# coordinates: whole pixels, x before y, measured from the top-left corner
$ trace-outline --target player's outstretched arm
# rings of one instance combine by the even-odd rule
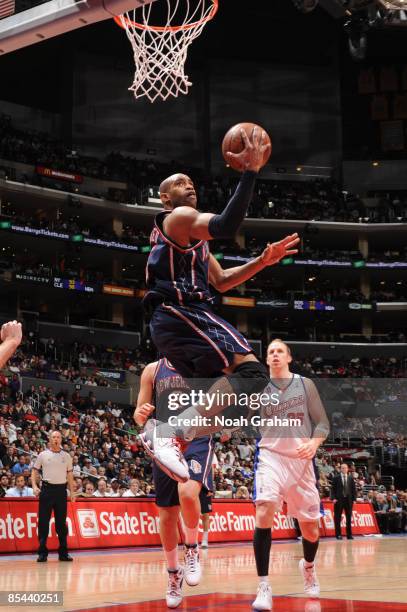
[[[133,417],[137,425],[143,426],[144,425],[155,408],[152,404],[153,394],[154,374],[157,366],[157,362],[152,362],[145,367],[140,378],[140,388]]]
[[[180,206],[174,209],[164,222],[164,229],[168,236],[180,244],[184,244],[191,239],[202,240],[207,240],[223,238],[233,238],[237,232],[246,215],[248,207],[252,199],[254,186],[257,175],[263,164],[263,156],[270,144],[266,144],[266,134],[255,128],[251,141],[245,131],[241,131],[242,138],[245,146],[242,152],[238,154],[228,153],[229,157],[239,158],[241,166],[245,169],[235,192],[221,214],[201,213],[190,206]]]
[[[225,292],[245,282],[267,267],[275,264],[285,257],[297,253],[298,249],[294,248],[299,242],[298,234],[295,233],[286,237],[279,242],[268,244],[261,255],[243,265],[227,269],[223,269],[218,262],[212,255],[210,256],[209,277],[211,285],[217,290],[221,292]]]
[[[0,336],[2,342],[0,346],[0,368],[3,368],[7,362],[14,353],[21,342],[22,338],[22,329],[21,324],[16,321],[11,321],[4,324],[1,328]]]

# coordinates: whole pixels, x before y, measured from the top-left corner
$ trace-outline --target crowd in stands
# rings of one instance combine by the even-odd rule
[[[0,495],[5,494],[9,487],[19,485],[15,481],[17,474],[24,476],[26,484],[30,484],[30,470],[38,453],[47,446],[49,432],[56,428],[62,432],[63,449],[72,455],[77,494],[84,495],[93,487],[96,496],[119,494],[130,491],[126,494],[147,495],[151,493],[151,462],[145,458],[144,453],[136,440],[131,406],[118,406],[112,402],[98,403],[91,391],[85,398],[75,391],[71,396],[62,391],[56,395],[43,384],[24,393],[18,392],[14,401],[4,385],[0,393]],[[106,488],[101,484],[101,480],[105,480]]]
[[[54,262],[47,257],[40,258],[33,252],[28,249],[20,250],[5,247],[5,251],[0,256],[0,273],[16,274],[43,279],[48,279],[50,283],[59,282],[52,279],[67,279],[90,284],[100,288],[104,284],[114,284],[138,289],[145,287],[142,271],[139,266],[136,273],[130,274],[130,278],[114,278],[106,269],[111,267],[111,262],[107,261],[104,270],[97,259],[90,260],[83,254],[62,253],[58,256],[54,256]]]
[[[105,226],[97,224],[97,219],[90,224],[78,214],[65,214],[60,211],[51,215],[42,209],[36,211],[20,208],[17,210],[15,206],[7,202],[3,202],[1,208],[0,221],[10,221],[15,224],[32,228],[73,235],[81,234],[85,237],[99,238],[100,239],[141,246],[145,246],[149,244],[149,235],[141,229],[128,224],[124,224],[122,232],[120,236],[112,230],[110,232]]]
[[[61,429],[63,439],[63,448],[72,455],[77,496],[105,497],[154,495],[150,463],[136,439],[131,407],[98,402],[91,392],[83,398],[76,390],[71,397],[66,391],[56,394],[44,385],[33,387],[23,395],[20,390],[19,376],[15,375],[9,379],[1,378],[0,401],[0,495],[30,495],[30,470],[37,454],[46,447],[49,432],[55,428]],[[398,402],[407,402],[407,390],[404,383],[406,361],[394,358],[340,359],[335,361],[314,357],[295,361],[296,370],[313,377],[343,379],[346,384],[346,398],[350,398],[350,377],[360,381],[353,389],[354,397],[361,402],[368,402],[382,409],[378,416],[360,417],[350,414],[350,409],[332,413],[332,434],[342,440],[351,438],[366,449],[381,446],[388,456],[404,451],[407,464],[406,417],[402,417],[403,426],[392,417],[393,407]],[[255,439],[236,433],[230,438],[219,436],[214,446],[218,464],[214,474],[214,494],[219,497],[249,499],[253,494]],[[112,368],[124,366],[131,361],[128,350],[75,344],[70,347],[64,347],[51,339],[41,339],[32,337],[25,340],[12,365],[18,364],[38,352],[46,360],[54,360],[63,350],[70,350],[69,356],[76,356],[75,365],[95,365]],[[405,507],[406,497],[404,492],[383,488],[379,473],[368,475],[366,464],[362,463],[356,467],[351,463],[351,472],[357,481],[358,497],[371,500],[381,517],[382,530],[405,530]],[[331,476],[338,468],[335,456],[322,449],[318,461],[321,498],[328,498]],[[371,379],[379,376],[394,382],[381,380],[378,387]]]
[[[207,177],[200,169],[188,168],[178,162],[162,163],[151,159],[143,160],[114,151],[103,159],[83,155],[67,147],[50,135],[38,132],[19,130],[10,117],[0,113],[0,158],[34,165],[43,165],[58,170],[100,179],[125,182],[128,190],[110,189],[108,193],[89,194],[124,201],[132,200],[136,191],[144,188],[158,185],[164,177],[180,171],[189,174],[196,181],[200,208],[205,211],[217,212],[223,209],[234,188],[236,180],[228,177]],[[375,206],[367,206],[361,198],[344,191],[335,181],[319,179],[311,181],[257,181],[254,197],[249,210],[249,217],[274,219],[302,219],[322,221],[379,222],[397,222],[407,219],[407,199],[405,195],[379,194]],[[23,177],[26,182],[38,184],[50,184],[54,187],[68,191],[73,189],[69,183],[60,184],[50,179],[34,175]],[[81,191],[77,185],[74,191]]]
[[[149,235],[144,230],[128,224],[124,225],[120,236],[112,230],[110,231],[104,226],[94,223],[90,224],[78,215],[72,214],[68,215],[58,212],[57,217],[50,218],[43,209],[36,211],[31,210],[28,212],[22,209],[17,211],[15,207],[4,201],[1,207],[0,221],[8,221],[32,228],[73,235],[81,234],[85,237],[114,241],[119,243],[134,244],[143,247],[149,247]],[[345,250],[317,248],[305,242],[302,246],[300,253],[296,256],[296,260],[304,260],[348,262],[359,262],[364,260],[363,254],[356,250]],[[256,257],[261,253],[267,245],[266,241],[262,241],[258,237],[248,235],[246,239],[246,246],[240,246],[237,242],[217,240],[211,242],[211,250],[214,254],[221,253],[225,255],[236,255],[249,258]],[[407,247],[383,251],[371,251],[365,262],[407,262]]]
[[[74,342],[70,343],[59,341],[53,338],[42,337],[30,331],[9,362],[9,369],[17,374],[44,379],[51,379],[91,385],[111,386],[111,382],[95,374],[99,370],[126,371],[139,375],[147,363],[155,359],[155,353],[151,342],[146,339],[136,348],[89,344]],[[315,356],[296,359],[294,364],[298,372],[310,377],[343,379],[347,378],[358,379],[369,378],[392,379],[397,378],[402,380],[407,377],[407,357],[352,357],[339,356],[334,359]]]
[[[69,398],[64,394],[53,395],[52,391],[44,386],[33,387],[23,395],[17,392],[14,401],[4,387],[0,394],[0,497],[32,496],[30,473],[37,454],[46,447],[50,430],[57,428],[62,432],[63,448],[72,455],[75,484],[75,495],[79,497],[137,497],[154,495],[150,458],[146,457],[135,436],[136,430],[132,421],[132,409],[107,402],[99,404],[91,394],[81,398],[78,393]],[[251,499],[253,494],[255,439],[236,432],[233,436],[222,434],[215,443],[217,466],[214,470],[214,496],[222,498]],[[372,502],[382,533],[406,531],[407,493],[385,482],[379,469],[367,471],[366,457],[356,462],[348,460],[351,475],[355,478],[358,499]],[[330,498],[330,488],[333,476],[340,471],[340,463],[331,448],[320,448],[316,460],[319,490],[322,500]],[[36,409],[32,408],[32,400],[36,400]],[[381,439],[373,442],[388,444]]]
[[[364,295],[361,291],[354,287],[347,287],[345,283],[340,286],[335,282],[335,278],[319,278],[318,276],[304,277],[296,287],[287,287],[280,277],[267,278],[263,277],[247,281],[243,292],[238,295],[257,298],[262,300],[275,299],[290,301],[299,300],[314,300],[328,303],[339,302],[351,302],[364,303],[398,301],[407,301],[407,285],[401,281],[390,283],[383,282],[378,288],[371,291],[369,296]],[[130,263],[122,269],[122,274],[120,278],[113,278],[109,272],[91,264],[85,256],[62,254],[54,264],[45,259],[41,260],[35,255],[29,251],[19,253],[15,256],[10,252],[3,253],[0,257],[0,271],[34,277],[47,278],[52,282],[56,278],[70,279],[99,287],[105,284],[113,284],[127,287],[137,290],[145,289],[145,282],[139,265]],[[355,277],[352,282],[358,282]],[[232,290],[231,294],[237,292]]]
[[[402,262],[407,262],[407,247],[396,249],[379,251],[377,250],[369,252],[368,258],[364,257],[360,251],[355,250],[320,248],[314,246],[305,241],[295,259],[298,260],[310,260],[322,261],[326,260],[340,262],[357,262],[363,260],[367,262],[389,262],[393,261]],[[215,253],[219,252],[234,255],[239,255],[245,257],[255,257],[259,255],[267,245],[267,241],[263,241],[257,236],[246,235],[246,246],[241,246],[236,242],[219,240],[211,242],[211,250]]]
[[[9,369],[17,374],[43,379],[57,380],[92,386],[115,386],[112,380],[103,376],[103,370],[116,371],[128,371],[138,375],[153,356],[144,343],[141,347],[133,348],[87,344],[76,342],[70,344],[61,342],[52,338],[41,338],[32,332],[26,336],[14,355],[9,362]]]
[[[355,356],[354,358],[338,357],[334,359],[330,358],[324,358],[320,356],[313,356],[315,357],[295,358],[295,366],[303,375],[313,377],[358,378],[407,378],[407,357],[395,358],[397,357],[369,357],[363,358]]]
[[[0,114],[0,158],[19,162],[31,165],[43,165],[54,169],[105,180],[126,182],[136,184],[141,187],[156,183],[158,176],[171,170],[176,171],[174,164],[162,164],[156,161],[139,159],[129,156],[125,156],[118,152],[112,152],[103,159],[84,155],[66,146],[60,141],[49,134],[37,131],[26,131],[18,129],[14,124],[10,116]]]

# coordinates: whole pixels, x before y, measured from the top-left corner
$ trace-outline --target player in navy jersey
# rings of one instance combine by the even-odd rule
[[[204,392],[213,394],[221,389],[222,395],[261,392],[269,381],[266,367],[258,361],[246,339],[231,325],[212,312],[210,285],[222,293],[243,283],[268,266],[275,264],[285,256],[297,253],[298,235],[294,234],[267,246],[260,256],[241,266],[224,270],[209,251],[208,240],[234,237],[244,219],[253,194],[256,177],[263,164],[263,156],[268,147],[264,133],[255,127],[251,141],[243,129],[241,134],[244,144],[244,150],[238,154],[229,153],[229,159],[236,158],[244,170],[236,191],[221,214],[201,213],[197,210],[197,200],[194,184],[188,176],[175,173],[160,184],[160,196],[165,210],[157,215],[151,237],[151,250],[147,264],[146,275],[148,291],[145,298],[145,304],[152,314],[150,324],[151,335],[159,353],[166,356],[184,377],[217,378],[216,382]],[[162,424],[141,436],[145,449],[168,474],[180,481],[188,479],[188,470],[175,444],[175,439],[180,433]],[[206,404],[192,406],[183,415],[184,419],[202,416],[212,417],[227,408],[229,404],[214,402],[209,412]],[[184,426],[181,435],[188,439],[200,434],[200,429]],[[222,428],[214,426],[213,432]]]
[[[156,503],[159,508],[160,526],[160,535],[168,567],[168,585],[166,597],[168,607],[177,607],[182,602],[182,584],[184,577],[188,585],[193,586],[198,585],[201,575],[198,548],[198,527],[201,511],[200,494],[207,495],[213,488],[212,477],[213,444],[211,435],[194,439],[188,446],[184,454],[188,467],[190,478],[185,484],[177,483],[153,463],[153,476],[156,494]],[[157,411],[160,415],[160,419],[164,420],[169,416],[168,401],[170,394],[178,393],[188,390],[188,385],[167,359],[163,358],[146,366],[141,376],[139,393],[134,417],[137,424],[142,425]],[[180,511],[185,525],[185,546],[184,567],[180,567],[178,560],[178,531],[177,527]],[[168,411],[168,415],[162,414]]]

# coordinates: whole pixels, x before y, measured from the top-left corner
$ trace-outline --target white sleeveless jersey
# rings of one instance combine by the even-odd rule
[[[298,458],[296,449],[303,442],[309,440],[312,436],[313,427],[309,414],[307,396],[303,378],[295,373],[291,381],[285,389],[281,390],[271,381],[265,391],[274,397],[279,396],[278,405],[275,401],[262,408],[261,414],[262,420],[260,429],[261,438],[258,444],[260,449],[264,448],[282,455]]]

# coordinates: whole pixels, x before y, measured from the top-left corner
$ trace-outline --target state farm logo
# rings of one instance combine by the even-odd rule
[[[92,538],[100,536],[98,521],[96,511],[91,509],[86,509],[82,510],[76,510],[77,514],[81,536],[85,538]]]

